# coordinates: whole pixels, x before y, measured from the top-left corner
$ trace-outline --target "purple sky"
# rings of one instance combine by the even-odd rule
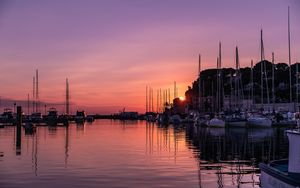
[[[300,60],[300,0],[228,0],[224,1],[210,0],[205,1],[175,0],[139,0],[75,1],[71,0],[43,1],[31,1],[0,1],[0,94],[1,98],[26,99],[32,88],[32,77],[37,67],[40,73],[40,80],[41,100],[51,102],[60,102],[64,100],[65,78],[69,77],[72,102],[76,104],[72,109],[83,108],[91,112],[114,112],[124,107],[130,110],[144,111],[146,83],[154,88],[156,97],[156,88],[171,88],[174,80],[178,81],[179,89],[179,95],[183,95],[184,91],[191,82],[196,79],[198,53],[202,54],[203,68],[215,68],[219,40],[223,44],[223,65],[227,67],[234,65],[234,49],[236,45],[239,47],[241,66],[249,66],[251,59],[259,60],[259,39],[260,29],[264,29],[265,57],[270,59],[272,50],[275,52],[276,62],[287,62],[288,58],[287,27],[287,6],[291,8],[291,31],[292,59],[293,63]]]

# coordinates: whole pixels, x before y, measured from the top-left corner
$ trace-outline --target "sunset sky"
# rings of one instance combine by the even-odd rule
[[[150,85],[153,89],[156,98],[156,89],[160,88],[165,89],[172,88],[175,80],[178,84],[180,97],[197,76],[198,53],[202,54],[202,69],[215,68],[219,41],[221,41],[223,50],[222,59],[224,67],[234,66],[234,49],[236,45],[239,47],[241,67],[249,66],[252,58],[256,62],[259,58],[259,44],[260,28],[264,31],[265,55],[268,60],[274,50],[276,62],[288,62],[287,19],[287,10],[290,5],[291,17],[291,32],[292,62],[300,61],[300,0],[225,0],[90,0],[18,1],[6,1],[0,0],[0,97],[16,100],[27,100],[27,94],[32,94],[32,78],[35,73],[35,69],[39,69],[40,75],[40,99],[50,103],[63,102],[65,97],[65,78],[69,77],[72,106],[72,110],[83,109],[90,113],[114,113],[124,107],[128,110],[144,112],[145,108],[145,86]]]

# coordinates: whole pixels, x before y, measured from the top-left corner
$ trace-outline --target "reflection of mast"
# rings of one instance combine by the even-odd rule
[[[68,126],[66,126],[65,133],[65,169],[67,167],[67,163],[69,154],[68,155],[69,147],[69,133]]]

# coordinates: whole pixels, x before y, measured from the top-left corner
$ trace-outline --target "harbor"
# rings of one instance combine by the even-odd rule
[[[0,188],[29,188],[33,187],[54,188],[193,188],[300,188],[300,81],[300,26],[299,22],[300,4],[298,0],[279,1],[256,0],[243,2],[236,0],[218,1],[196,0],[183,1],[179,0],[150,1],[146,0],[86,1],[75,0],[71,2],[55,0],[36,1],[32,0],[18,1],[4,1],[0,2]]]

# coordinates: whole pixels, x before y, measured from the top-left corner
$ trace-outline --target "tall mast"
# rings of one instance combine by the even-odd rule
[[[221,76],[222,72],[221,67],[222,62],[221,53],[221,42],[219,42],[219,51],[218,66],[218,112],[220,112],[221,108],[221,91],[222,93],[221,88]]]
[[[239,94],[239,58],[238,51],[238,47],[236,47],[236,65],[235,80],[235,107],[236,109],[239,108],[239,99],[240,101]]]
[[[296,67],[296,106],[298,106],[299,97],[298,94],[299,86],[298,88],[299,82],[299,72],[298,68],[299,70],[298,64],[297,62]]]
[[[152,105],[151,103],[152,108],[152,112],[154,112],[154,106],[153,93],[153,88],[151,88],[151,99]]]
[[[39,112],[39,80],[38,73],[38,69],[36,69],[36,112]]]
[[[149,85],[148,92],[148,112],[151,112],[151,88]]]
[[[159,101],[160,105],[159,104],[160,107],[160,112],[162,112],[162,100],[161,89],[160,87],[159,94],[159,99],[160,103]]]
[[[69,82],[67,77],[66,80],[66,113],[68,116],[69,112],[69,104],[70,106],[69,97]]]
[[[31,112],[35,113],[36,112],[35,109],[35,78],[33,75],[33,96],[31,97],[33,97],[32,101],[33,111]]]
[[[177,90],[176,85],[176,81],[174,81],[174,99],[177,98],[177,93],[176,95]]]
[[[275,64],[274,56],[274,52],[272,52],[272,96],[273,110],[275,109],[275,85],[274,81],[275,73],[275,66],[274,62]]]
[[[251,95],[252,105],[254,102],[254,90],[253,75],[253,60],[251,60]]]
[[[261,62],[260,60],[261,66],[261,84],[260,82],[261,86],[261,106],[263,109],[263,71],[264,73],[263,68],[263,61],[262,63],[263,59],[263,38],[262,40],[263,35],[263,31],[261,29],[261,46],[260,44],[261,52]]]
[[[157,99],[156,103],[157,101],[156,112],[159,113],[159,90],[157,88]]]
[[[148,111],[148,86],[146,84],[146,114]]]
[[[170,95],[170,88],[168,88],[168,100],[169,106],[171,104]]]
[[[30,100],[29,96],[30,96],[28,92],[27,99],[27,115],[31,114],[30,113]]]
[[[198,86],[199,92],[198,90],[199,94],[198,97],[199,95],[198,104],[199,102],[198,110],[201,111],[201,81],[200,77],[201,69],[201,54],[199,54],[198,70]]]
[[[290,38],[290,9],[288,6],[288,49],[289,53],[288,51],[289,55],[289,86],[290,92],[289,90],[290,94],[290,104],[292,101],[292,87],[291,72],[291,53]]]
[[[216,94],[216,109],[218,113],[219,111],[219,94],[220,96],[219,91],[219,58],[217,58],[217,84],[216,91],[217,89]]]

